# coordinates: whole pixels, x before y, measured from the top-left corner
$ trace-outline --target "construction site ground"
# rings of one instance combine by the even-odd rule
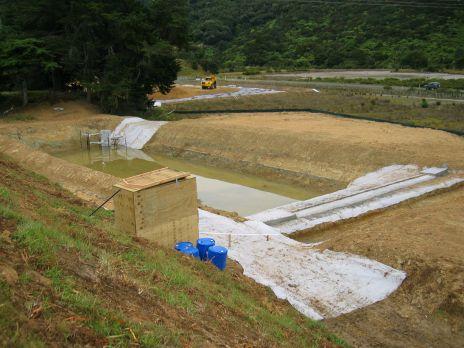
[[[413,164],[434,166],[446,163],[454,170],[464,170],[464,139],[444,132],[425,129],[417,129],[382,123],[344,119],[320,114],[300,113],[274,113],[266,114],[223,115],[169,123],[161,128],[148,145],[149,149],[172,155],[201,160],[208,164],[261,175],[300,185],[316,184],[325,189],[340,188],[355,178],[384,166],[394,164]],[[464,188],[423,198],[322,231],[328,240],[319,247],[363,255],[407,272],[407,279],[395,293],[384,301],[328,321],[328,326],[355,346],[425,347],[457,347],[463,345],[464,306],[463,301],[464,283],[463,276]],[[122,118],[101,114],[85,104],[73,102],[27,110],[27,114],[34,118],[29,121],[0,121],[0,134],[3,138],[2,153],[7,148],[15,161],[27,167],[34,163],[35,157],[20,161],[27,148],[17,152],[12,149],[18,140],[42,149],[52,142],[57,146],[67,143],[67,137],[73,135],[78,142],[78,128],[90,126],[112,129]],[[64,185],[70,176],[70,167],[60,162],[55,170],[65,172],[57,179]],[[80,180],[74,172],[73,186]],[[65,111],[54,111],[55,106],[63,107]],[[43,159],[44,163],[50,163],[49,157]],[[91,184],[98,186],[98,180]]]
[[[221,93],[234,92],[238,90],[238,88],[230,87],[225,87],[219,86],[214,89],[202,89],[199,81],[197,86],[189,85],[176,85],[169,93],[165,94],[158,92],[149,95],[149,98],[153,100],[170,100],[175,99],[186,98],[208,94],[216,94]]]
[[[63,148],[63,146],[79,146],[80,138],[80,131],[90,130],[113,129],[120,123],[123,118],[118,116],[103,114],[98,111],[96,107],[85,102],[75,101],[70,102],[68,101],[52,105],[48,103],[26,107],[14,112],[10,115],[0,117],[0,136],[4,136],[10,138],[18,139],[34,148],[48,149],[51,148]]]
[[[408,275],[401,287],[384,301],[328,321],[328,326],[338,333],[354,346],[372,347],[376,346],[399,347],[464,347],[464,186],[457,189],[401,205],[382,212],[320,231],[326,241],[319,248],[348,252],[365,256],[405,271]]]
[[[292,180],[295,185],[308,184],[334,189],[346,186],[350,181],[367,173],[392,164],[416,164],[422,166],[433,166],[446,164],[455,169],[464,169],[464,138],[444,132],[427,129],[418,129],[391,124],[340,118],[321,114],[293,112],[292,113],[226,114],[202,118],[200,122],[194,119],[172,122],[161,128],[146,146],[147,149],[156,149],[163,152],[170,152],[178,156],[202,158],[210,163],[269,176],[275,179]]]

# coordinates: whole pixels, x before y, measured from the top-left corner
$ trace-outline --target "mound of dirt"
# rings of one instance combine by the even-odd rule
[[[351,180],[364,174],[392,164],[408,164],[412,163],[425,166],[434,166],[446,163],[453,168],[464,168],[464,139],[444,132],[427,129],[412,128],[389,124],[339,118],[320,114],[302,113],[226,115],[173,122],[161,128],[152,140],[146,146],[166,153],[203,158],[214,158],[210,164],[217,163],[245,171],[253,171],[263,174],[263,168],[273,168],[277,174],[274,179],[280,176],[287,179],[291,178],[293,173],[299,173],[294,182],[305,181],[300,175],[306,175],[318,181],[325,180],[334,182],[336,187],[342,187]]]
[[[378,214],[323,230],[325,242],[319,248],[360,254],[405,271],[408,275],[400,288],[384,301],[328,321],[328,326],[347,339],[353,346],[360,347],[386,346],[397,347],[464,347],[464,233],[464,186],[455,190],[401,205]]]
[[[90,130],[94,131],[104,129],[113,129],[120,123],[123,118],[118,116],[102,114],[92,105],[85,102],[75,101],[70,101],[51,105],[47,103],[31,106],[19,109],[15,115],[25,115],[30,119],[26,121],[14,120],[14,114],[6,119],[0,119],[0,134],[12,138],[18,139],[34,148],[38,148],[49,149],[79,146],[81,130]]]
[[[203,90],[199,83],[198,86],[184,85],[176,85],[169,93],[165,94],[158,92],[152,94],[147,97],[152,100],[165,100],[187,98],[207,94],[214,94],[221,93],[234,92],[238,90],[238,88],[224,87],[219,87],[215,89],[209,90]]]

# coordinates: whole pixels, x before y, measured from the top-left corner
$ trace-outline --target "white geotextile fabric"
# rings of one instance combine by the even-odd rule
[[[373,260],[349,254],[330,251],[319,252],[313,246],[298,242],[282,235],[279,231],[258,221],[236,222],[228,218],[200,210],[200,225],[201,237],[210,237],[215,239],[216,243],[228,247],[230,239],[229,256],[241,264],[244,269],[244,274],[262,284],[270,287],[279,298],[286,299],[299,311],[305,315],[314,319],[334,317],[354,310],[384,299],[398,287],[406,277],[405,273]]]
[[[112,134],[112,137],[123,137],[127,143],[127,147],[135,149],[142,149],[147,142],[149,141],[162,125],[166,124],[168,122],[160,121],[148,121],[141,118],[135,117],[129,117],[124,119],[116,128]],[[123,142],[124,140],[120,141]]]
[[[392,165],[367,174],[355,180],[345,189],[304,201],[292,203],[271,209],[249,216],[250,219],[267,223],[275,227],[282,233],[288,234],[312,228],[323,223],[334,222],[359,216],[368,212],[385,208],[439,189],[447,188],[464,181],[463,179],[458,177],[450,178],[443,177],[439,183],[435,182],[426,186],[426,182],[436,179],[434,175],[422,174],[420,169],[414,165]]]

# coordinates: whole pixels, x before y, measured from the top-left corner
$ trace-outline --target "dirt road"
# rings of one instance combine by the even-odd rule
[[[294,73],[278,73],[265,75],[271,77],[285,77],[316,78],[359,78],[371,78],[380,79],[391,78],[404,79],[419,78],[442,79],[460,79],[464,78],[464,75],[460,74],[439,73],[433,72],[398,72],[386,70],[320,70],[322,71],[317,71]]]

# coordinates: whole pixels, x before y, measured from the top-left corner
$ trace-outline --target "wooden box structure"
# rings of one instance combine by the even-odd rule
[[[198,209],[196,179],[188,173],[175,171],[167,168],[157,170],[128,178],[114,186],[121,191],[114,197],[115,218],[117,226],[123,231],[155,242],[161,245],[172,248],[176,242],[187,241],[195,243],[199,236],[198,221]]]

